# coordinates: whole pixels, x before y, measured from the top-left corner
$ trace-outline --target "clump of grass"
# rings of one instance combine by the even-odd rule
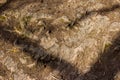
[[[22,17],[24,18],[20,19],[20,23],[19,21],[18,24],[14,26],[14,32],[16,32],[18,34],[24,36],[22,37],[26,37],[30,36],[30,31],[29,33],[26,29],[26,25],[27,27],[29,20],[30,22],[31,16],[25,16],[27,17]]]
[[[20,28],[22,27],[15,27],[14,29],[14,33],[15,32],[18,34],[24,36],[22,37],[27,37],[31,38],[32,34],[28,31],[25,29]]]

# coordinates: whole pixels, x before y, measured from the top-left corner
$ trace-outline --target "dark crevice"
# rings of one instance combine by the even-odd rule
[[[44,0],[41,0],[41,3],[44,3]]]
[[[1,6],[0,7],[0,13],[1,13],[7,9],[9,9],[9,4],[15,0],[6,0],[8,1]]]

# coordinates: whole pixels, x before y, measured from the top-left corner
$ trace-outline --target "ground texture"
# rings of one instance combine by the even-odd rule
[[[120,22],[120,0],[0,0],[0,80],[120,80]]]

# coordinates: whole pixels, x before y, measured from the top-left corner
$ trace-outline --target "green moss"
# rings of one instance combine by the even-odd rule
[[[105,50],[107,50],[111,45],[111,43],[106,43],[104,49]]]
[[[33,16],[27,16],[23,18],[23,21],[25,25],[26,27],[28,23],[32,17]]]
[[[4,16],[0,16],[0,21],[5,21],[6,19],[6,17]]]

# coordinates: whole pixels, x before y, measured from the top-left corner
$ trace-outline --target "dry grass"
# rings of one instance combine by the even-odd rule
[[[48,61],[49,63],[40,63],[38,68],[34,64],[39,65],[34,61],[32,61],[30,57],[26,58],[23,57],[27,56],[29,56],[21,53],[26,53],[22,50],[16,49],[17,46],[14,43],[14,46],[9,43],[6,43],[9,45],[5,45],[6,41],[1,40],[2,46],[10,48],[10,52],[6,53],[6,49],[5,48],[1,48],[1,50],[5,50],[4,54],[6,54],[2,59],[3,59],[8,56],[10,57],[13,55],[15,56],[11,57],[15,60],[13,60],[16,64],[18,63],[19,67],[17,68],[24,70],[22,73],[26,72],[28,74],[36,80],[38,79],[41,80],[59,80],[63,79],[68,80],[75,80],[70,77],[70,75],[65,75],[68,74],[73,74],[73,76],[76,76],[74,72],[70,72],[68,69],[74,66],[75,66],[81,75],[83,75],[89,73],[101,56],[105,54],[104,52],[112,45],[113,45],[113,41],[120,30],[120,24],[119,19],[120,15],[119,4],[115,4],[120,2],[117,0],[110,1],[102,0],[97,1],[75,0],[65,0],[67,1],[61,0],[62,1],[56,0],[51,0],[43,2],[42,3],[38,1],[29,0],[28,2],[24,1],[12,0],[14,1],[7,5],[11,7],[6,9],[5,10],[0,16],[0,24],[3,26],[8,26],[9,29],[5,30],[9,32],[17,34],[18,38],[22,35],[22,39],[27,38],[28,38],[33,41],[37,41],[36,43],[44,48],[48,54],[57,57],[62,61],[65,61],[64,65],[67,64],[66,68],[62,67],[61,63],[57,62],[53,59],[49,59],[53,61]],[[12,54],[8,55],[8,53],[19,53],[17,54]],[[88,78],[88,80],[92,79],[95,75],[90,75],[94,76],[90,78]],[[58,66],[53,66],[54,62]],[[25,64],[24,61],[28,61]],[[14,71],[17,73],[20,71]],[[70,71],[75,71],[74,69]],[[43,62],[44,62],[44,58],[43,57]],[[23,4],[22,6],[19,4]],[[18,74],[16,75],[20,75],[22,74]],[[12,75],[8,77],[10,78]],[[102,79],[100,80],[104,80],[106,79]],[[79,79],[77,80],[80,80],[80,76]],[[116,79],[117,80],[117,77],[115,77]],[[15,37],[10,37],[13,38]],[[21,63],[23,62],[24,64]],[[14,68],[15,64],[13,67]],[[11,70],[10,68],[9,71]],[[28,79],[30,78],[25,78]]]

